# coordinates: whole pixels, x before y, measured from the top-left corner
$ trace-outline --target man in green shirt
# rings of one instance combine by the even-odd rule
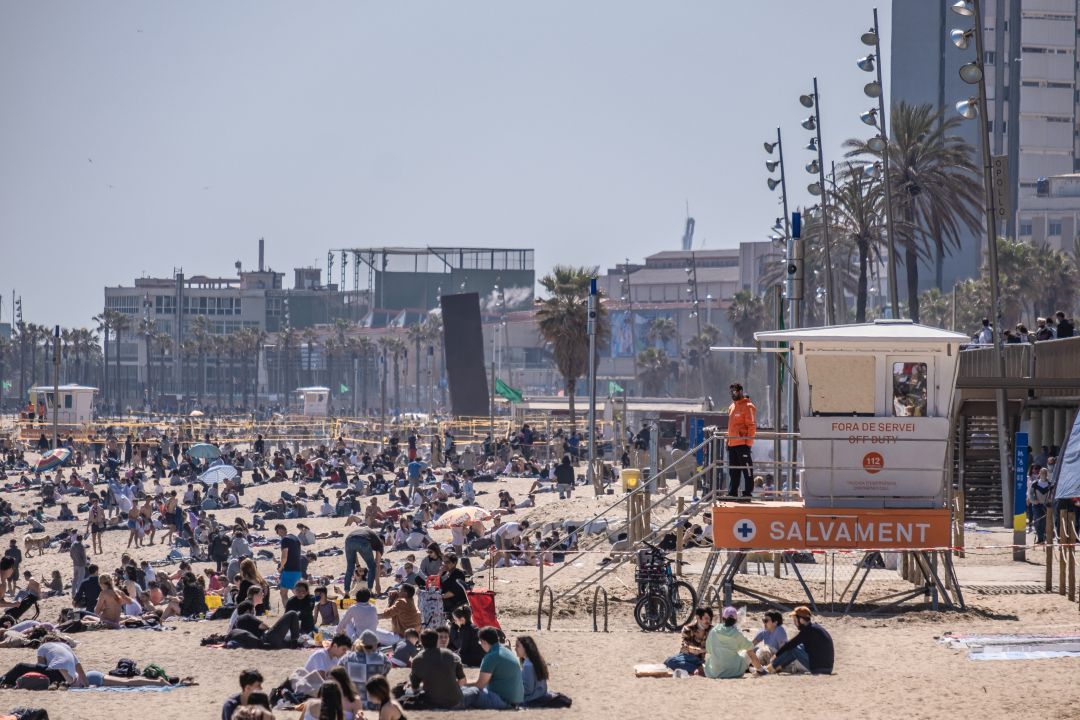
[[[751,663],[760,672],[762,667],[756,655],[752,650],[754,644],[736,628],[738,613],[736,608],[730,606],[725,608],[722,613],[723,625],[712,628],[706,641],[706,658],[704,666],[705,676],[711,678],[737,678],[744,674]]]
[[[521,666],[514,652],[500,643],[498,629],[487,625],[479,630],[478,637],[481,647],[485,653],[480,666],[480,671],[477,681],[464,688],[462,706],[466,708],[485,709],[510,709],[522,704],[524,697]]]

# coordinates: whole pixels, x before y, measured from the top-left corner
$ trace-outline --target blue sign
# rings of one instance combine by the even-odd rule
[[[704,442],[704,419],[699,417],[689,417],[688,440],[691,447],[695,447]],[[696,454],[696,460],[698,465],[704,465],[704,454],[703,450],[699,449]]]
[[[798,212],[793,212],[791,216],[791,220],[792,238],[801,238],[801,230],[802,226],[801,221],[801,214]]]
[[[1026,508],[1027,478],[1030,461],[1029,449],[1028,445],[1029,439],[1027,433],[1019,432],[1015,434],[1014,447],[1014,497],[1013,510],[1014,532],[1026,532]]]

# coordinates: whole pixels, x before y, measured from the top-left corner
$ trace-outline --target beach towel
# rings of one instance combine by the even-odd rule
[[[132,692],[167,692],[188,686],[180,685],[163,685],[161,686],[116,687],[103,687],[69,688],[67,692],[119,692],[123,693]]]

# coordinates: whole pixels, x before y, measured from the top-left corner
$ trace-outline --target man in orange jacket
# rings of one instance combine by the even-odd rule
[[[735,383],[730,386],[732,402],[728,409],[728,438],[727,442],[730,480],[729,495],[735,497],[739,495],[739,479],[743,478],[743,497],[751,497],[753,489],[752,445],[756,430],[756,406],[744,395],[742,384]]]

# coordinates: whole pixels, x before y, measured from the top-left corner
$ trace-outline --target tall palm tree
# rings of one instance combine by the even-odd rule
[[[96,329],[101,334],[103,345],[103,357],[105,361],[105,366],[107,367],[108,354],[113,315],[112,311],[106,310],[92,318],[97,324]],[[107,408],[111,403],[111,389],[108,380],[108,372],[104,372],[102,376],[102,384],[103,402]]]
[[[955,116],[943,117],[943,110],[935,110],[931,104],[913,105],[901,102],[894,105],[891,112],[891,135],[888,148],[895,215],[904,221],[901,226],[894,225],[896,246],[903,249],[909,307],[912,321],[919,322],[918,262],[934,250],[937,285],[941,291],[943,258],[952,248],[960,246],[961,236],[965,231],[976,231],[980,226],[983,190],[972,146],[954,132],[963,120]],[[849,149],[847,156],[874,160],[880,157],[861,139],[851,139],[844,143]]]
[[[359,388],[361,403],[360,407],[362,414],[366,416],[368,411],[368,396],[370,376],[370,360],[374,355],[376,347],[375,343],[368,337],[362,335],[348,338],[349,353],[359,364]]]
[[[316,343],[318,339],[318,335],[314,328],[309,327],[304,329],[301,334],[302,340],[305,347],[307,360],[308,382],[309,387],[315,385],[314,364],[314,356]]]
[[[421,381],[421,344],[425,338],[427,333],[427,329],[423,322],[416,322],[406,328],[406,335],[414,347],[415,400],[415,408],[417,412],[422,412],[421,391],[422,386]]]
[[[285,325],[278,334],[278,347],[279,363],[282,371],[281,394],[287,399],[295,387],[292,371],[295,352],[299,342],[299,335],[295,328],[289,325]]]
[[[854,244],[858,255],[858,272],[855,319],[857,323],[865,323],[868,294],[868,268],[871,257],[880,253],[883,236],[884,195],[882,182],[869,174],[866,168],[849,162],[840,181],[830,192],[830,223],[836,225],[832,237],[845,237]]]
[[[120,353],[122,333],[132,327],[132,323],[129,316],[120,312],[114,312],[114,316],[112,322],[113,331],[115,336],[115,351],[114,355],[115,365],[115,410],[118,415],[122,412],[123,404],[123,386],[121,382],[121,366]]]
[[[190,335],[194,343],[194,348],[197,360],[197,383],[196,387],[197,401],[201,407],[206,389],[206,360],[212,346],[211,324],[207,316],[197,315],[191,325]]]
[[[151,339],[153,344],[157,351],[158,365],[158,390],[159,394],[163,393],[165,388],[165,355],[173,349],[173,339],[170,333],[158,330],[154,330]]]
[[[587,306],[591,279],[597,275],[597,268],[556,265],[549,274],[540,279],[540,283],[550,296],[539,301],[536,317],[541,337],[551,345],[557,368],[564,379],[564,389],[568,398],[571,427],[576,426],[575,391],[577,380],[587,373],[589,360],[588,317]],[[597,357],[610,341],[610,326],[607,311],[602,303],[597,303],[596,329]]]
[[[649,323],[646,329],[646,339],[651,346],[666,345],[670,342],[679,339],[678,326],[674,319],[667,317],[655,317]]]
[[[643,388],[643,394],[650,397],[655,397],[665,394],[664,389],[668,379],[673,375],[671,366],[674,363],[663,348],[647,347],[637,355],[637,364]]]
[[[434,383],[445,390],[442,380],[445,374],[444,362],[445,356],[443,345],[443,319],[441,313],[429,313],[424,322],[424,338],[430,348],[429,363],[429,375]],[[429,382],[429,406],[433,411],[435,406],[434,399],[434,389]],[[445,405],[445,396],[441,401]]]

